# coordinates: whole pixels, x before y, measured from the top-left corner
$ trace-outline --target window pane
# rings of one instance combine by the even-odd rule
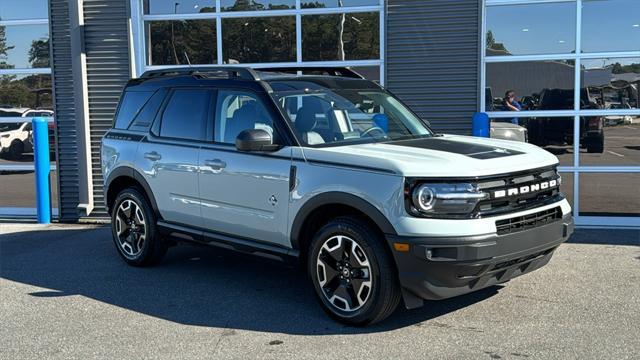
[[[532,61],[501,63],[486,63],[486,86],[485,93],[488,99],[492,99],[490,108],[494,111],[541,110],[572,110],[574,106],[573,102],[574,96],[574,65],[572,61],[557,60],[559,61]],[[585,91],[583,95],[587,102],[587,95]]]
[[[174,65],[195,64],[217,64],[216,28],[215,20],[185,20],[183,21],[151,21],[146,23],[148,60],[147,61],[148,65]]]
[[[623,51],[635,51],[640,50],[640,1],[636,0],[584,0],[582,11],[582,52]]]
[[[116,119],[115,120],[114,127],[118,129],[127,129],[134,118],[153,93],[149,91],[142,92],[136,91],[129,91],[124,93],[121,102]]]
[[[379,59],[380,55],[379,46],[379,13],[375,12],[365,13],[335,14],[329,15],[310,15],[302,17],[302,40],[303,60],[309,61],[354,60]]]
[[[48,13],[47,0],[20,0],[18,7],[14,1],[8,1],[0,1],[0,20],[13,20],[36,19],[48,19]]]
[[[561,166],[574,166],[573,156],[574,152],[573,147],[573,141],[574,117],[541,117],[529,118],[515,117],[513,118],[495,118],[491,120],[490,137],[492,138],[530,143],[541,147],[558,157]]]
[[[365,6],[374,6],[380,4],[379,0],[301,0],[301,8],[327,8],[342,7]]]
[[[295,9],[295,0],[221,0],[221,11],[248,11],[271,10],[278,10]]]
[[[486,45],[486,52],[487,56],[496,55],[512,55],[566,53],[575,52],[575,43],[576,7],[575,3],[568,2],[564,3],[551,3],[524,5],[500,6],[487,6],[486,11],[486,24],[487,28]]]
[[[584,117],[581,120],[581,138],[580,161],[580,166],[640,166],[640,114],[636,116],[616,116],[618,115]],[[637,187],[640,189],[640,182]]]
[[[583,85],[587,87],[591,96],[601,108],[608,109],[640,109],[640,103],[639,87],[640,83],[640,58],[616,58],[612,59],[582,59],[582,74],[581,78]]]
[[[224,62],[229,64],[238,63],[283,62],[296,61],[296,44],[295,17],[287,17],[248,18],[222,19],[223,48]]]
[[[35,191],[35,177],[33,171],[22,171],[18,172],[8,171],[0,171],[0,183],[3,184],[0,188],[0,208],[36,208]],[[58,194],[57,175],[56,171],[51,171],[50,179],[51,199],[52,210],[58,208]],[[5,164],[33,165],[33,154],[29,153],[23,155],[20,161],[10,162],[4,159],[0,159],[0,167]],[[51,161],[51,167],[55,166],[55,161]]]
[[[133,122],[128,129],[138,131],[148,131],[152,124],[161,106],[166,94],[166,89],[160,89],[148,100],[144,106],[138,113]]]
[[[163,113],[160,129],[160,136],[174,138],[193,140],[200,140],[204,139],[204,132],[210,95],[208,91],[204,90],[187,89],[185,90],[176,90],[173,94]]]
[[[579,215],[584,216],[640,216],[640,191],[638,191],[638,184],[640,184],[640,173],[582,173],[580,176],[580,200]]]
[[[234,144],[236,138],[243,130],[252,129],[262,129],[274,136],[273,125],[273,121],[262,103],[254,94],[240,91],[219,91],[218,95],[215,126],[214,132],[216,141],[230,144]]]
[[[362,67],[352,67],[352,71],[353,70],[363,76],[368,80],[374,81],[376,82],[380,82],[380,67],[378,66],[364,66]]]
[[[156,0],[144,0],[143,4],[144,10],[144,14],[184,14],[216,12],[215,0],[182,0],[178,1]]]
[[[31,109],[39,109],[52,110],[51,75],[2,75],[0,78],[0,116],[5,116],[1,113],[13,113],[9,116],[24,116]]]
[[[44,68],[49,67],[49,40],[48,25],[21,25],[17,26],[0,26],[0,69],[23,68]]]

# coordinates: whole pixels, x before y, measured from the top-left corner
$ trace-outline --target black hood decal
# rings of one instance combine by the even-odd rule
[[[478,159],[491,159],[523,154],[523,152],[492,146],[447,140],[439,137],[432,137],[434,138],[416,139],[402,141],[390,142],[386,144],[390,145],[403,146],[433,150],[459,154]]]

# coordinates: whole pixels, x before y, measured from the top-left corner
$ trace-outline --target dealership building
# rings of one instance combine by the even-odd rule
[[[266,67],[351,67],[366,77],[382,83],[439,132],[471,135],[473,113],[486,111],[494,123],[510,123],[527,131],[527,140],[559,156],[563,188],[573,207],[577,225],[640,227],[640,0],[627,0],[24,0],[0,2],[0,136],[17,137],[25,144],[4,152],[0,161],[0,217],[32,217],[35,213],[33,165],[25,116],[50,115],[53,213],[60,221],[71,222],[106,218],[100,162],[100,140],[111,124],[123,86],[131,77],[138,77],[147,70],[189,65],[244,65]],[[515,117],[504,96],[512,90],[521,111]]]

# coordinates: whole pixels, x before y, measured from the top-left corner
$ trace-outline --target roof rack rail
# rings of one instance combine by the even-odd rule
[[[183,67],[169,68],[154,70],[150,70],[143,73],[139,78],[153,78],[165,76],[186,75],[196,75],[207,76],[207,74],[220,73],[226,73],[228,77],[236,77],[248,80],[259,80],[259,75],[252,69],[247,67],[227,66],[200,66],[198,67],[188,66]]]
[[[302,71],[323,72],[330,76],[349,77],[347,78],[365,79],[365,77],[360,74],[352,69],[348,67],[340,67],[304,66],[293,66],[289,67],[263,68],[258,67],[253,69],[262,72],[275,72],[286,73],[294,71]]]

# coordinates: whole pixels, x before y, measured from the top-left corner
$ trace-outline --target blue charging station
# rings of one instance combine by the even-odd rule
[[[50,168],[48,119],[37,117],[32,120],[33,138],[34,146],[35,184],[37,216],[37,222],[40,224],[49,224],[51,221],[51,206],[50,183]]]

